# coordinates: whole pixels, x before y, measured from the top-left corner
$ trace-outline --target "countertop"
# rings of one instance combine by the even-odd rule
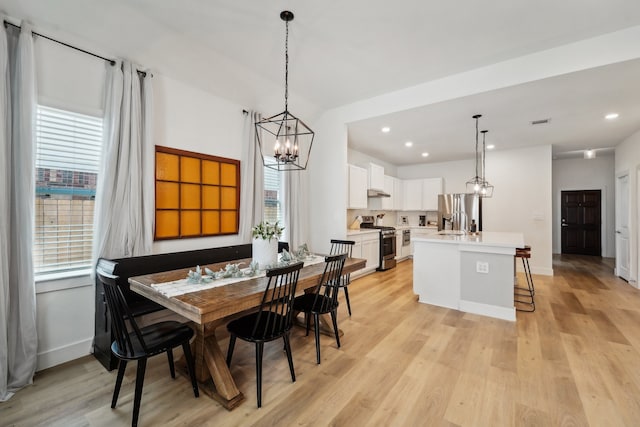
[[[379,229],[362,229],[356,230],[348,229],[347,232],[347,236],[354,235],[374,234],[373,233],[377,234],[381,233]]]
[[[439,233],[427,236],[416,237],[412,237],[411,241],[420,242],[440,243],[449,244],[466,244],[488,246],[500,247],[517,248],[524,247],[524,238],[522,233],[506,232],[483,232],[475,234],[441,234]]]

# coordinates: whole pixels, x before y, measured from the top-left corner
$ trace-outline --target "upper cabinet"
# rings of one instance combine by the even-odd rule
[[[403,202],[404,198],[403,191],[403,180],[394,177],[394,191],[392,195],[393,210],[399,211],[403,210]]]
[[[384,210],[389,211],[398,209],[395,205],[398,193],[396,191],[396,184],[399,180],[393,177],[384,175],[384,184],[382,190],[386,193],[390,195],[390,197],[372,197],[368,199],[369,204],[368,208],[371,210]]]
[[[402,210],[407,211],[434,211],[438,209],[438,195],[442,193],[443,185],[443,178],[430,178],[428,179],[413,179],[401,181],[403,190]]]
[[[442,194],[443,188],[443,178],[431,178],[422,180],[422,210],[434,211],[438,209],[438,195]]]
[[[368,183],[367,170],[353,165],[348,165],[348,178],[349,182],[348,201],[348,209],[367,209],[367,191]]]
[[[411,179],[409,180],[403,180],[403,197],[402,210],[407,211],[419,211],[423,210],[422,208],[423,186],[423,179]]]
[[[368,187],[369,189],[382,190],[384,189],[385,182],[384,167],[369,162],[369,178]]]

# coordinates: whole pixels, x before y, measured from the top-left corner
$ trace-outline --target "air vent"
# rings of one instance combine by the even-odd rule
[[[541,120],[537,120],[531,121],[531,125],[538,125],[545,124],[549,123],[551,119],[539,119]]]

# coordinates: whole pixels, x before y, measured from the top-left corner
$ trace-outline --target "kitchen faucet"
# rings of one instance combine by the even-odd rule
[[[461,220],[463,215],[465,219],[465,226],[464,228],[460,227],[461,231],[465,234],[467,234],[468,229],[469,225],[468,216],[465,212],[461,210],[457,210],[452,213],[449,221],[452,223],[452,229],[453,227],[453,223],[454,217],[456,214],[460,215]]]

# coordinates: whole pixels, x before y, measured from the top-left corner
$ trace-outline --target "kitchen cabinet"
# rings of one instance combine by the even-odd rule
[[[348,209],[367,209],[367,170],[353,165],[348,165],[348,179],[349,183],[348,200]]]
[[[369,177],[368,186],[369,189],[384,190],[384,181],[385,177],[384,172],[384,167],[382,166],[371,163],[369,163],[368,170],[368,179]]]
[[[398,229],[397,228],[396,235],[396,255],[395,257],[396,261],[403,259],[401,252],[403,238],[402,234],[402,230]]]
[[[393,210],[399,211],[403,210],[403,180],[396,178],[395,177],[393,182],[394,188],[394,192],[392,197],[393,201]]]
[[[442,193],[443,189],[443,180],[440,176],[439,178],[418,179],[402,180],[402,185],[403,191],[402,210],[407,211],[436,211],[438,208],[438,195]]]
[[[375,270],[379,265],[379,254],[380,236],[377,234],[367,234],[362,236],[362,257],[366,259],[367,261],[365,269],[367,272]]]
[[[409,180],[403,180],[403,206],[402,210],[407,211],[422,211],[423,184],[423,179],[411,179]]]
[[[351,274],[351,278],[356,277],[375,271],[379,264],[379,251],[380,237],[379,232],[372,232],[370,233],[360,233],[348,234],[348,240],[353,240],[355,243],[352,250],[352,256],[355,258],[363,258],[367,260],[366,267]]]
[[[397,178],[392,177],[384,175],[384,184],[383,191],[391,196],[389,197],[383,197],[369,198],[369,209],[372,210],[388,210],[386,211],[394,210],[395,188],[395,181],[397,181]]]
[[[434,211],[438,209],[438,195],[442,194],[443,188],[443,180],[440,176],[440,178],[431,178],[422,180],[422,210],[429,211]]]

